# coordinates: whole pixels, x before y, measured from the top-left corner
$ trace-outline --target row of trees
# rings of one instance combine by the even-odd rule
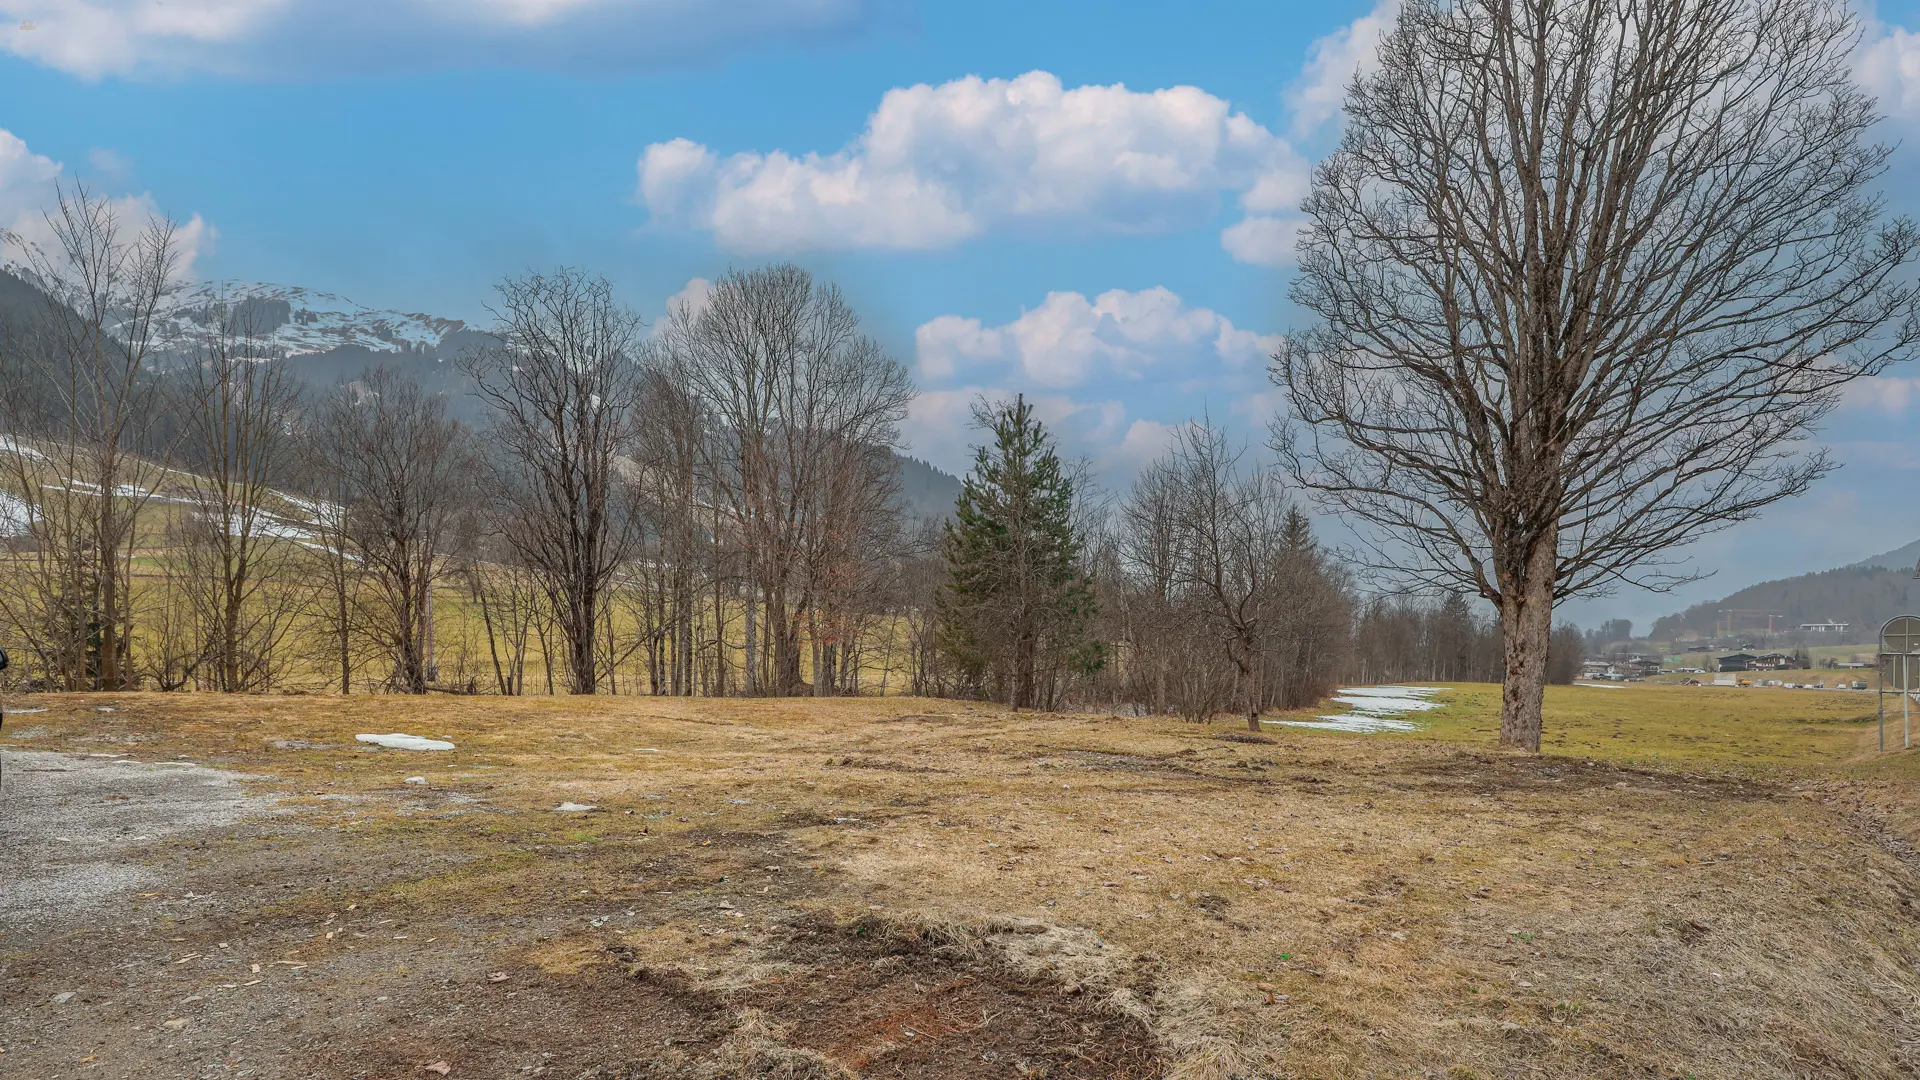
[[[463,424],[445,398],[384,367],[332,387],[310,388],[270,346],[243,297],[207,306],[187,344],[164,333],[178,260],[167,222],[123,223],[112,204],[79,191],[62,201],[51,249],[27,249],[43,309],[8,313],[5,341],[3,488],[18,505],[0,587],[0,617],[36,675],[54,687],[255,690],[329,682],[345,694],[357,688],[604,692],[679,694],[840,694],[887,686],[990,698],[1023,708],[1097,699],[1198,718],[1309,703],[1387,646],[1379,606],[1358,610],[1350,585],[1277,479],[1205,419],[1189,425],[1121,500],[1101,499],[1022,399],[976,408],[983,444],[947,524],[911,521],[893,493],[898,426],[913,392],[902,367],[866,334],[842,296],[790,265],[736,273],[647,333],[604,280],[565,270],[502,283],[492,343],[461,361],[484,421]],[[1432,677],[1486,677],[1484,666],[1420,669]]]
[[[571,693],[592,693],[642,653],[649,687],[662,693],[828,693],[855,690],[903,550],[891,455],[911,391],[903,367],[871,340],[839,293],[789,265],[729,275],[698,309],[683,307],[649,338],[603,280],[567,270],[503,283],[492,344],[461,361],[486,419],[470,427],[418,383],[379,367],[334,388],[309,389],[267,345],[241,298],[190,314],[203,325],[187,345],[164,338],[179,259],[169,222],[123,223],[112,203],[79,191],[62,199],[48,248],[19,246],[44,304],[8,313],[0,394],[9,441],[0,457],[12,533],[0,613],[51,686],[263,689],[331,668],[344,692],[369,668],[389,688],[417,693],[438,682],[435,600],[449,589],[479,617],[495,690],[523,692],[530,654]]]
[[[1144,469],[1122,501],[1107,508],[1088,498],[1084,479],[1062,464],[1030,404],[1023,399],[977,410],[977,426],[992,438],[981,448],[943,542],[944,572],[932,573],[934,628],[956,671],[924,692],[968,691],[1020,705],[1051,706],[1063,693],[1201,720],[1237,712],[1257,731],[1261,713],[1319,702],[1344,678],[1366,682],[1499,681],[1503,674],[1500,623],[1454,591],[1437,599],[1405,596],[1360,600],[1344,568],[1315,542],[1309,521],[1270,469],[1259,467],[1219,429],[1204,419],[1178,428],[1171,447]],[[1582,632],[1566,623],[1553,634],[1548,678],[1556,683],[1572,683],[1584,657]]]

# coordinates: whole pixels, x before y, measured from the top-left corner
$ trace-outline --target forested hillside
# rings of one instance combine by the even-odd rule
[[[911,516],[941,520],[951,515],[962,486],[960,479],[918,458],[903,455],[898,457],[899,500]]]
[[[1790,630],[1802,623],[1828,620],[1852,623],[1851,634],[1833,639],[1834,644],[1870,641],[1887,618],[1911,612],[1920,601],[1920,581],[1914,581],[1910,564],[1904,569],[1890,569],[1880,566],[1853,566],[1756,584],[1714,601],[1699,604],[1657,621],[1651,636],[1656,640],[1713,636],[1716,623],[1727,609],[1780,613],[1775,625],[1785,624]],[[1736,628],[1752,626],[1747,621]]]
[[[1896,570],[1913,571],[1920,562],[1920,539],[1897,549],[1853,564],[1852,567],[1878,567]]]

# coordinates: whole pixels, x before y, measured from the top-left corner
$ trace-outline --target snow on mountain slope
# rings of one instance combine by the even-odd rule
[[[239,327],[271,349],[293,356],[323,353],[344,346],[355,346],[379,353],[437,349],[451,335],[467,328],[465,322],[425,314],[373,309],[334,294],[304,288],[252,282],[218,281],[197,284],[176,297],[163,336],[169,349],[186,349],[216,333],[225,312],[232,312]]]

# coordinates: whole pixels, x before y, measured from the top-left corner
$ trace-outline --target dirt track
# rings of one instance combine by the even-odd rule
[[[868,1077],[1153,1077],[1160,1072],[1141,1026],[1045,981],[1018,975],[978,953],[920,939],[879,921],[843,926],[794,906],[809,891],[802,876],[731,901],[703,895],[689,901],[701,933],[728,947],[750,943],[789,969],[819,977],[716,990],[616,947],[585,962],[528,963],[546,945],[589,929],[618,934],[658,927],[666,913],[585,899],[544,912],[391,917],[368,896],[447,870],[458,861],[425,847],[366,846],[241,791],[236,775],[195,765],[31,752],[5,752],[5,904],[0,920],[0,1076],[53,1080],[58,1077],[197,1078],[432,1077],[441,1063],[455,1076],[627,1080],[761,1076],[838,1078],[843,1060]],[[697,832],[645,864],[692,890],[758,876],[796,854],[784,836]],[[441,792],[404,788],[357,801],[429,805],[445,803]]]
[[[81,920],[121,895],[152,884],[160,875],[143,864],[143,853],[182,836],[194,836],[267,811],[271,803],[247,796],[235,774],[182,762],[141,762],[121,754],[66,755],[53,753],[0,751],[0,876],[8,882],[0,894],[0,926],[17,929]]]

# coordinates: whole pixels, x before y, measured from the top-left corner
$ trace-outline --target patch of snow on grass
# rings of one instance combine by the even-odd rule
[[[446,751],[455,749],[455,744],[447,741],[430,739],[403,733],[389,734],[357,734],[355,737],[358,741],[395,749],[434,751]]]
[[[1314,720],[1284,721],[1264,721],[1270,724],[1364,734],[1413,732],[1421,725],[1404,718],[1406,714],[1445,708],[1445,703],[1428,700],[1444,688],[1411,686],[1343,687],[1331,699],[1354,710],[1340,715],[1323,715]]]

